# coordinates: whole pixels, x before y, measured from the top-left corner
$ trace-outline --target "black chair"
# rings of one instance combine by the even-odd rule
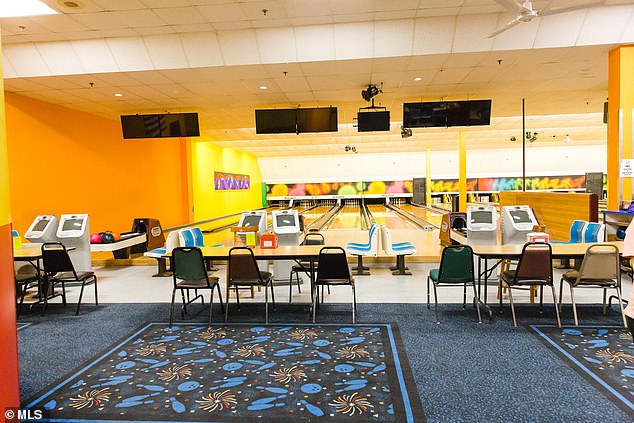
[[[295,274],[297,281],[298,292],[301,293],[301,290],[299,274],[301,272],[305,273],[307,276],[311,277],[310,272],[310,261],[305,260],[301,260],[296,265],[292,266],[289,278],[290,281],[289,286],[289,303],[292,302],[292,297],[293,275]],[[325,243],[324,237],[321,233],[315,232],[310,232],[305,235],[303,242],[302,241],[301,245],[324,245]],[[317,272],[317,264],[315,264],[314,271]]]
[[[466,308],[466,296],[467,286],[471,285],[473,289],[479,323],[482,323],[479,305],[480,301],[477,294],[473,261],[473,251],[470,246],[462,245],[449,245],[443,250],[439,269],[430,269],[427,281],[427,308],[430,309],[430,280],[433,284],[434,292],[436,323],[440,323],[438,309],[437,286],[463,286],[463,308]]]
[[[39,276],[37,267],[31,263],[16,263],[14,266],[14,274],[16,286],[16,293],[19,298],[17,305],[17,316],[20,317],[21,310],[27,290],[34,286],[40,286],[41,276],[40,274]]]
[[[43,313],[45,312],[50,298],[61,295],[64,307],[66,304],[66,299],[65,284],[69,282],[81,282],[81,288],[75,314],[78,316],[85,285],[94,284],[95,298],[95,305],[98,306],[97,279],[93,271],[76,271],[65,247],[62,243],[56,242],[51,243],[44,243],[41,248],[44,274],[42,294],[44,303]],[[54,288],[56,284],[61,284],[62,288],[61,294],[54,294],[49,298],[49,290],[54,293]]]
[[[315,323],[316,315],[316,309],[318,304],[319,288],[321,285],[323,293],[323,286],[340,285],[351,285],[353,297],[352,310],[352,321],[356,324],[356,296],[354,280],[350,273],[345,250],[343,248],[335,246],[324,247],[320,250],[318,260],[319,266],[314,284],[313,301],[313,315],[312,322]]]
[[[550,244],[546,243],[526,243],[523,247],[517,268],[512,270],[507,270],[501,273],[501,282],[506,284],[509,288],[509,297],[514,326],[517,326],[511,288],[531,286],[540,286],[542,290],[544,286],[550,286],[552,290],[553,300],[554,303],[558,326],[561,327],[559,312],[553,278],[552,251]]]
[[[210,290],[210,305],[208,325],[211,325],[212,321],[214,289],[217,289],[221,307],[224,309],[218,277],[208,275],[205,264],[204,257],[199,247],[177,247],[172,252],[171,259],[174,285],[171,299],[170,318],[169,326],[172,327],[176,291],[180,290],[183,304],[181,310],[181,315],[183,318],[187,311],[187,306],[199,298],[204,306],[204,297],[198,294],[198,290]],[[189,294],[192,289],[196,292],[192,300]],[[187,302],[184,295],[187,294]]]
[[[225,317],[225,323],[228,319],[230,293],[231,287],[235,288],[238,309],[240,310],[239,287],[249,287],[260,286],[264,287],[265,297],[265,324],[268,324],[268,293],[267,288],[270,288],[273,305],[275,308],[275,302],[273,286],[273,278],[270,272],[260,270],[252,250],[246,247],[234,247],[229,250],[227,270],[226,298]]]

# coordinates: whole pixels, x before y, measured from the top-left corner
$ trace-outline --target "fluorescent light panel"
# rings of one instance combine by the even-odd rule
[[[55,14],[59,13],[39,0],[2,0],[0,3],[0,18],[32,16]]]

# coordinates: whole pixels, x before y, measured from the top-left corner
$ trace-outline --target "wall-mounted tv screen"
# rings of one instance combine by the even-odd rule
[[[175,137],[189,137],[200,136],[198,113],[175,113],[172,114],[124,115],[120,116],[123,134],[123,138],[127,139],[132,138],[152,138]]]
[[[403,126],[408,128],[419,127],[438,127],[461,126],[489,125],[491,113],[491,100],[467,100],[469,101],[434,102],[404,103],[403,110]]]
[[[324,132],[336,132],[338,129],[337,107],[327,107],[325,108],[308,108],[286,109],[260,110],[255,110],[256,122],[256,134],[285,133]]]
[[[262,134],[289,133],[297,133],[296,122],[297,109],[272,109],[270,110],[255,110],[256,128],[256,134]]]
[[[390,131],[390,111],[374,111],[372,112],[358,112],[357,119],[357,124],[358,132],[385,131]]]

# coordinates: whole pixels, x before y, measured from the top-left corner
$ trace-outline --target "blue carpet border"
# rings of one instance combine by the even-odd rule
[[[605,382],[591,370],[555,342],[546,334],[538,328],[557,328],[557,325],[539,324],[541,325],[528,325],[532,329],[531,333],[539,339],[552,350],[564,358],[564,362],[567,364],[585,379],[600,390],[599,391],[605,394],[605,390],[611,394],[605,396],[626,412],[630,413],[634,412],[634,404],[617,391],[611,386]],[[562,325],[560,329],[577,329],[581,328],[592,329],[623,329],[623,326],[589,325],[582,325],[576,326]]]
[[[17,331],[20,331],[32,325],[34,323],[28,322],[18,322],[17,321],[16,326]]]
[[[390,348],[393,359],[401,396],[405,410],[406,423],[426,422],[426,418],[418,390],[397,323],[393,322],[372,323],[368,322],[360,323],[283,323],[275,322],[270,326],[377,326],[386,328],[390,342]],[[21,408],[28,410],[43,399],[52,394],[71,380],[77,377],[102,361],[109,355],[129,342],[149,328],[156,325],[168,325],[168,322],[145,322],[137,329],[127,335],[119,341],[115,341],[93,357],[85,361],[76,368],[59,378],[53,385],[44,389],[25,402],[28,404]],[[152,420],[107,420],[73,419],[73,423],[182,423],[182,421]],[[210,327],[235,326],[249,326],[255,323],[239,322],[216,323]],[[38,420],[26,420],[24,421],[65,422],[69,419],[49,418],[51,417]],[[181,322],[174,326],[201,326],[201,322]],[[20,330],[32,324],[27,322]]]

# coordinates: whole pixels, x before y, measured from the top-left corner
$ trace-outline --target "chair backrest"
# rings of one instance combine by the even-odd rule
[[[583,242],[598,242],[603,241],[604,233],[605,229],[603,224],[598,223],[594,222],[589,222],[585,228],[583,232]]]
[[[378,247],[379,235],[378,237],[379,232],[376,226],[374,223],[371,229],[369,244],[370,253],[377,257],[378,254]]]
[[[229,250],[227,270],[227,281],[230,284],[236,281],[245,280],[259,280],[262,282],[258,266],[253,253],[252,250],[246,247],[234,247]]]
[[[620,283],[620,269],[619,250],[615,245],[609,244],[598,244],[590,246],[587,250],[582,263],[579,272],[578,280],[598,280],[613,279]]]
[[[317,272],[317,281],[330,280],[340,280],[344,279],[351,280],[350,273],[345,251],[342,247],[334,246],[328,246],[320,249],[318,260],[319,264]]]
[[[192,247],[196,246],[195,244],[195,240],[194,235],[191,230],[192,229],[186,228],[188,229],[183,229],[179,231],[179,240],[180,246],[185,247]]]
[[[166,250],[168,253],[172,251],[175,248],[180,246],[180,240],[179,231],[172,231],[167,235],[166,244]]]
[[[323,234],[316,232],[310,232],[305,235],[302,245],[324,245],[325,243],[324,237]]]
[[[392,248],[392,241],[391,234],[388,229],[385,225],[380,225],[381,231],[381,242],[383,251],[387,254],[391,254],[393,253]]]
[[[194,240],[194,246],[199,247],[204,247],[204,237],[202,231],[199,227],[191,227],[190,230],[193,236]]]
[[[581,220],[574,220],[571,225],[570,230],[570,238],[569,243],[582,243],[584,230],[588,222]]]
[[[195,280],[206,279],[209,285],[207,273],[205,267],[203,256],[199,247],[177,247],[172,252],[172,260],[171,258],[174,283],[175,285],[177,283],[177,279],[186,280]]]
[[[549,243],[526,243],[523,247],[520,259],[516,269],[515,280],[539,280],[552,281],[552,274],[553,270],[552,263],[552,249]]]
[[[471,247],[466,245],[450,245],[445,247],[442,253],[438,278],[438,282],[443,283],[461,283],[474,281],[474,270],[473,251]]]
[[[59,242],[43,243],[41,248],[44,271],[47,274],[54,274],[60,272],[72,272],[76,278],[76,273],[72,262],[64,245]]]

